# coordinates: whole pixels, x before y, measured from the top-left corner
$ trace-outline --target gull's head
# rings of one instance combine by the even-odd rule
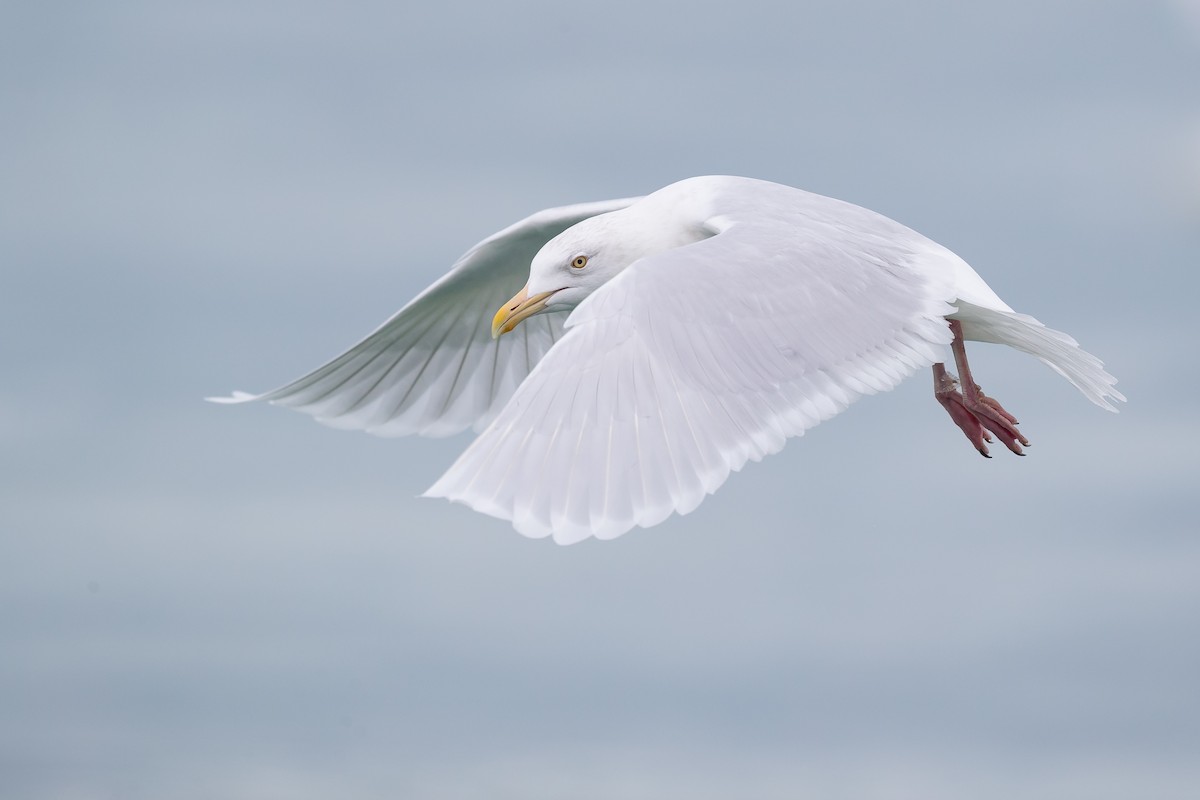
[[[624,235],[621,216],[624,212],[618,211],[586,219],[569,228],[545,244],[532,261],[529,280],[525,287],[499,309],[493,320],[492,334],[494,338],[511,331],[522,321],[538,313],[572,308],[647,252],[639,246],[637,238]]]

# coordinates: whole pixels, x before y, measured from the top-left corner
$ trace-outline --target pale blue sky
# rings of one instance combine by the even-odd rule
[[[833,798],[1194,798],[1200,790],[1200,520],[1196,511],[1196,267],[1200,236],[1200,16],[1195,2],[747,3],[565,3],[8,3],[0,6],[0,678],[0,797],[9,798]],[[216,408],[199,398],[237,388],[263,390],[308,370],[370,330],[483,236],[542,206],[644,193],[681,177],[738,173],[791,184],[876,208],[958,251],[1014,306],[1074,335],[1107,362],[1131,402],[1119,417],[1104,413],[1031,358],[977,346],[976,377],[1019,415],[1034,445],[1028,458],[979,459],[932,399],[926,375],[859,405],[734,477],[695,513],[611,542],[560,548],[458,507],[417,498],[468,441],[384,440],[326,429],[278,408]]]

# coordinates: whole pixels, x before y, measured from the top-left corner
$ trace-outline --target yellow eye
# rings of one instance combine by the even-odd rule
[[[579,255],[572,260],[571,264],[572,268],[578,269],[582,269],[587,264],[588,260],[587,256]]]

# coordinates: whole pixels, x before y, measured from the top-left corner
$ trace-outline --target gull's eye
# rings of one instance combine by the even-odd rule
[[[587,256],[583,255],[579,255],[574,258],[571,262],[571,267],[577,269],[581,269],[587,264],[588,260]]]

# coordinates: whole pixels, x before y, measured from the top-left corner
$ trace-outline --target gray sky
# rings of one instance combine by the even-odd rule
[[[614,3],[10,3],[0,6],[0,728],[0,795],[6,798],[868,798],[1192,798],[1200,791],[1200,547],[1195,466],[1200,212],[1200,4],[1193,2],[807,3],[668,4]],[[201,396],[274,386],[315,366],[373,328],[481,237],[542,206],[643,193],[687,175],[745,173],[874,207],[958,251],[1010,304],[1074,335],[1106,361],[1132,402],[1119,417],[1103,413],[1031,358],[978,345],[972,352],[979,381],[1018,413],[1034,445],[1028,458],[979,459],[932,399],[926,375],[859,405],[734,477],[692,515],[612,541],[561,548],[459,507],[417,499],[469,440],[384,440],[327,429],[278,408],[216,408]]]

